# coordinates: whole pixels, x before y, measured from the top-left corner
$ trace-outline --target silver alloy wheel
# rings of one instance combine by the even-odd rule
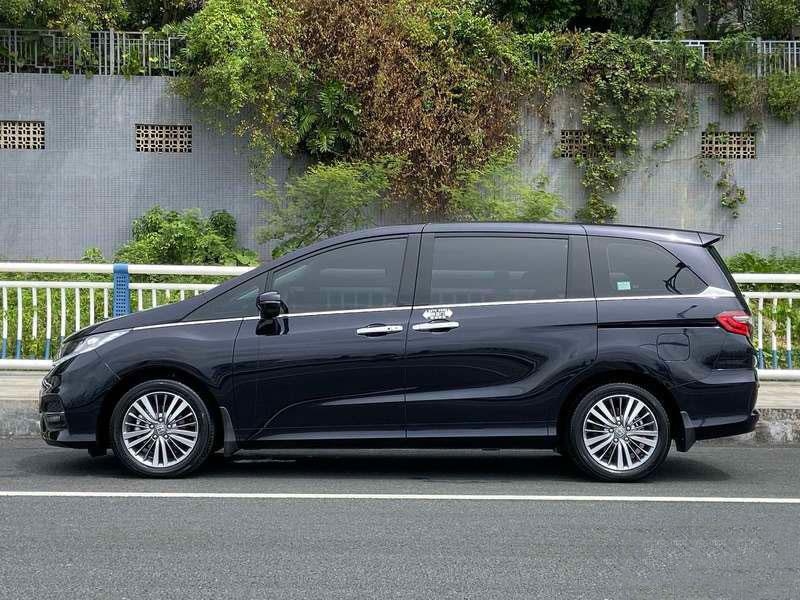
[[[150,467],[159,468],[171,467],[185,460],[196,445],[199,430],[197,416],[191,405],[180,396],[172,392],[163,391],[159,392],[149,392],[134,401],[125,413],[122,428],[122,438],[129,453],[135,460]]]
[[[659,428],[653,411],[641,400],[633,396],[625,394],[616,394],[597,400],[587,414],[583,423],[583,436],[584,444],[592,459],[604,468],[613,471],[628,471],[643,465],[654,453],[659,439]]]

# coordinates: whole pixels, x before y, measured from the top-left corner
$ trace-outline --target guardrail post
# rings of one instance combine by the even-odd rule
[[[126,315],[130,313],[130,278],[127,263],[117,263],[113,265],[113,317]]]

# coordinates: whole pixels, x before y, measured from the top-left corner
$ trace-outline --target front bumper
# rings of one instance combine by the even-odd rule
[[[87,352],[58,365],[44,377],[39,399],[40,424],[42,439],[50,445],[78,448],[94,448],[97,443],[97,426],[103,399],[118,379],[96,352]]]

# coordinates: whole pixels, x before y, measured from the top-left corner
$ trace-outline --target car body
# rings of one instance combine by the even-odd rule
[[[188,440],[203,438],[204,452],[269,447],[524,447],[561,449],[592,475],[612,481],[646,476],[662,462],[673,439],[679,451],[687,451],[696,440],[745,433],[755,429],[758,382],[747,305],[713,246],[722,236],[700,232],[624,226],[553,223],[462,223],[382,227],[332,238],[291,253],[185,301],[97,323],[70,336],[52,370],[44,378],[40,404],[43,438],[49,444],[89,449],[95,455],[111,447],[132,470],[149,475],[180,475],[203,462],[172,452],[168,437],[170,405],[188,400],[184,421],[193,423]],[[138,457],[125,446],[136,436],[159,448]],[[120,402],[130,406],[118,416]]]

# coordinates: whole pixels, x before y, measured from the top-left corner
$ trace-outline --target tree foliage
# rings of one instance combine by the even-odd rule
[[[524,39],[485,16],[472,11],[469,4],[452,0],[283,0],[275,3],[264,0],[211,0],[189,21],[187,48],[177,89],[211,114],[240,118],[238,128],[265,157],[277,148],[290,154],[301,142],[318,158],[370,161],[385,155],[401,156],[407,166],[391,183],[394,197],[417,200],[427,209],[442,208],[441,185],[452,182],[457,172],[481,166],[491,154],[505,150],[514,140],[518,104],[524,92],[532,64]]]
[[[545,175],[539,175],[531,182],[524,180],[514,167],[512,153],[507,153],[490,161],[482,167],[462,174],[456,178],[455,184],[446,189],[449,199],[447,206],[447,218],[456,221],[531,222],[560,220],[560,215],[565,206],[559,195],[546,190],[550,180]]]
[[[375,217],[386,203],[392,180],[404,166],[402,161],[389,156],[369,162],[361,161],[313,165],[303,174],[288,180],[283,193],[272,180],[266,189],[257,193],[267,202],[269,209],[265,215],[268,224],[259,231],[258,236],[261,242],[282,240],[273,250],[273,256],[278,256],[295,249],[322,239],[375,224]]]
[[[278,256],[297,248],[334,235],[375,224],[374,220],[381,207],[385,206],[392,177],[396,175],[402,166],[401,162],[391,158],[371,162],[361,161],[312,165],[304,174],[294,177],[287,182],[284,194],[273,181],[266,190],[259,192],[260,196],[267,201],[270,209],[266,215],[267,225],[259,231],[260,241],[283,240],[273,251],[273,255]]]
[[[276,148],[290,154],[301,139],[296,126],[298,101],[306,76],[295,40],[299,34],[299,23],[296,12],[287,2],[260,0],[209,0],[200,12],[188,21],[186,28],[187,41],[179,64],[181,75],[175,82],[175,90],[188,99],[217,127],[225,128],[234,120],[238,133],[248,139],[264,162],[268,161]]]
[[[165,25],[178,23],[198,10],[203,5],[201,0],[0,0],[0,27],[43,29],[48,28],[64,29],[70,32],[83,32],[112,28],[123,30],[140,30],[148,28],[160,28]]]

